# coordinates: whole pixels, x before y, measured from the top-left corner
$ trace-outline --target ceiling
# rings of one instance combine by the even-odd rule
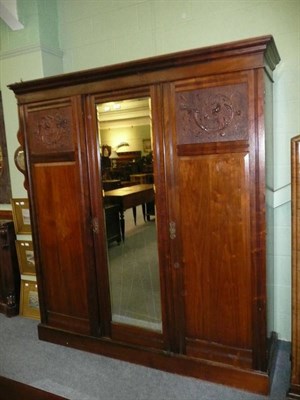
[[[102,129],[109,128],[114,128],[128,126],[149,125],[151,120],[150,98],[137,98],[139,99],[134,99],[111,102],[102,103],[97,105],[97,116],[100,123]]]
[[[19,21],[17,10],[17,0],[0,0],[0,18],[13,30],[19,30],[24,28],[23,24]]]

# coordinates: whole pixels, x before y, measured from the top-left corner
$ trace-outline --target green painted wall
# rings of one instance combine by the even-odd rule
[[[13,158],[15,150],[18,146],[16,134],[18,129],[17,107],[14,95],[7,87],[7,85],[21,80],[25,81],[63,72],[62,53],[59,47],[58,22],[57,5],[56,0],[18,0],[18,12],[19,18],[25,28],[14,32],[0,19],[0,87],[3,98],[4,115],[10,166],[10,170],[12,186],[12,193],[13,197],[23,197],[28,195],[23,186],[23,178],[21,173],[16,169]],[[10,205],[0,205],[0,208],[5,209],[10,208]]]
[[[11,53],[12,51],[17,50],[21,48],[28,48],[35,45],[39,43],[39,20],[37,4],[37,0],[26,0],[26,2],[22,1],[18,1],[18,13],[20,21],[24,24],[25,28],[17,31],[12,31],[1,19],[1,29],[0,42],[1,56],[6,55],[7,52]]]

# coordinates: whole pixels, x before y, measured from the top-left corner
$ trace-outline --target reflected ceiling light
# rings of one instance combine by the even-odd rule
[[[103,106],[103,111],[106,112],[120,110],[121,108],[121,104],[119,103],[108,103]]]
[[[122,147],[125,146],[129,146],[129,143],[125,142],[120,142],[122,143],[119,143],[116,147],[112,149],[111,154],[109,157],[111,159],[115,159],[119,157],[117,153],[117,150]]]
[[[121,147],[125,146],[129,146],[129,143],[125,142],[123,142],[119,143],[116,147],[116,150],[120,148]]]

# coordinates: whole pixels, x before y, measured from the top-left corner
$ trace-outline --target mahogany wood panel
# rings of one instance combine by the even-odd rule
[[[144,347],[149,347],[164,350],[165,346],[164,345],[162,334],[157,332],[147,330],[132,326],[128,326],[124,327],[124,325],[116,323],[112,323],[111,332],[112,330],[111,336],[112,340],[121,343],[125,343],[132,344]]]
[[[53,394],[33,387],[4,377],[0,377],[0,400],[60,400],[68,400],[67,398],[59,396]]]
[[[250,229],[249,187],[248,176],[248,155],[229,154],[221,156],[203,156],[196,159],[186,157],[179,162],[179,184],[181,221],[180,231],[184,256],[184,294],[186,326],[186,336],[190,341],[190,353],[194,354],[191,348],[192,340],[199,339],[213,342],[236,348],[236,358],[241,349],[248,349],[252,348],[251,333],[252,329],[251,312],[252,299],[251,294],[251,284],[250,241],[249,237]],[[194,346],[197,350],[197,341]]]
[[[299,294],[300,290],[300,236],[300,155],[300,135],[291,139],[291,174],[292,196],[292,344],[291,367],[291,383],[287,398],[294,399],[300,399],[300,298]]]
[[[89,297],[93,290],[89,285],[94,279],[89,277],[88,267],[91,256],[86,255],[87,249],[91,247],[88,214],[88,209],[85,205],[88,201],[87,192],[84,188],[83,180],[86,180],[84,158],[81,153],[83,144],[81,138],[80,114],[76,99],[68,100],[63,99],[56,102],[47,102],[31,105],[25,109],[26,119],[25,133],[30,161],[29,168],[31,183],[34,189],[34,195],[31,199],[33,214],[38,216],[34,221],[38,235],[34,242],[37,261],[37,274],[42,273],[43,279],[39,287],[42,306],[42,320],[46,319],[50,325],[87,334],[91,332]],[[97,319],[94,312],[95,325],[97,325]]]
[[[66,329],[71,322],[68,317],[78,318],[83,331],[87,332],[85,327],[88,319],[87,290],[87,284],[84,270],[81,266],[85,264],[84,255],[84,233],[82,229],[83,220],[79,202],[72,199],[78,198],[81,188],[77,180],[74,163],[54,163],[50,164],[35,164],[33,171],[33,178],[35,182],[39,182],[39,189],[35,196],[36,211],[39,216],[38,226],[41,257],[44,278],[47,283],[44,292],[46,299],[48,318],[50,324],[55,317],[61,316],[61,325]]]
[[[165,176],[165,163],[167,162],[165,154],[165,143],[163,125],[164,116],[162,111],[164,102],[162,88],[158,85],[152,85],[151,90],[152,135],[153,145],[153,174],[155,189],[155,195],[157,238],[157,243],[159,262],[159,266],[161,298],[162,328],[162,333],[164,345],[164,350],[169,352],[176,351],[177,347],[176,340],[173,339],[176,334],[176,318],[174,314],[173,295],[173,289],[172,268],[170,264],[170,250],[168,236],[168,230],[169,212],[167,204],[168,188],[168,183]]]
[[[12,220],[13,216],[12,215],[12,211],[10,210],[0,210],[0,220]]]

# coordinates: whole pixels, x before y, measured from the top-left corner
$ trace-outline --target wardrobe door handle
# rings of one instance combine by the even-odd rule
[[[169,224],[169,236],[171,240],[174,240],[176,237],[176,223],[174,221],[170,221]]]
[[[95,216],[93,219],[92,217],[92,222],[91,224],[93,233],[96,234],[100,233],[99,232],[99,223],[97,218]]]

